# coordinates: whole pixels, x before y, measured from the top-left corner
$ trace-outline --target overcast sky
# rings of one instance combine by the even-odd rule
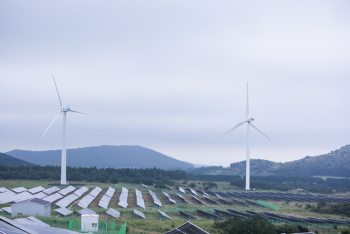
[[[140,145],[157,151],[180,160],[200,164],[229,166],[230,163],[246,160],[246,126],[242,126],[219,140],[216,139],[238,123],[245,120],[246,86],[249,81],[250,115],[255,118],[254,124],[273,141],[267,139],[257,131],[251,129],[251,158],[284,162],[330,152],[350,143],[350,86],[350,1],[340,1],[207,1],[203,0],[129,1],[22,1],[0,0],[0,153],[15,149],[32,150],[60,149],[62,144],[62,115],[52,126],[44,137],[40,137],[60,110],[59,102],[52,77],[54,73],[63,104],[68,105],[74,110],[88,113],[93,116],[67,113],[67,148],[107,145]]]

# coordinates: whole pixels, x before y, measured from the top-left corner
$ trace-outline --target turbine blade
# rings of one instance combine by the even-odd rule
[[[218,138],[216,139],[219,139],[230,132],[237,128],[243,124],[247,122],[248,121],[244,121],[244,122],[239,123],[236,125],[231,129],[227,132]]]
[[[52,74],[55,85],[56,89],[58,95],[61,108],[62,108],[62,105],[60,97],[56,83],[54,78],[53,74]]]
[[[246,120],[248,118],[249,114],[249,109],[248,94],[248,81],[247,84],[247,93],[246,108]]]
[[[52,122],[46,130],[41,137],[42,138],[48,130],[58,117],[61,113],[63,111],[60,111],[57,116],[56,116]]]
[[[263,133],[256,127],[251,123],[249,123],[251,126],[263,135],[270,140],[272,140],[268,137]]]
[[[92,115],[84,113],[71,110],[67,111],[69,112],[73,112],[77,113],[91,116]]]

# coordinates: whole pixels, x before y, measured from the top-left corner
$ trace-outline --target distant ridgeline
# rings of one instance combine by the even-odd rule
[[[192,164],[181,161],[150,149],[139,146],[98,146],[96,147],[91,147],[72,149],[67,149],[67,166],[77,167],[118,168],[148,168],[177,169],[182,169],[195,168]],[[61,166],[61,150],[38,151],[13,150],[5,153],[19,159],[24,160],[42,166]]]
[[[251,159],[251,175],[262,176],[276,175],[277,176],[325,176],[350,177],[350,145],[347,145],[338,150],[333,151],[327,154],[312,157],[308,156],[302,159],[284,163],[278,163],[266,160],[256,159]],[[237,163],[232,163],[229,168],[217,167],[207,167],[188,169],[186,171],[193,173],[197,175],[201,174],[210,175],[236,175],[245,176],[246,164],[245,160]]]
[[[16,167],[21,166],[34,166],[35,164],[16,158],[13,157],[3,153],[0,153],[0,165],[7,166],[12,166]]]

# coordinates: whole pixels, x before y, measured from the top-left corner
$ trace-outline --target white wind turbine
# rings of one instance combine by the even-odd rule
[[[218,138],[218,139],[222,137],[232,131],[245,123],[247,123],[247,143],[246,162],[246,190],[250,190],[250,143],[249,145],[250,139],[250,126],[257,130],[259,132],[263,135],[270,140],[272,140],[268,137],[252,124],[252,123],[254,120],[255,119],[251,117],[251,118],[248,117],[249,113],[248,93],[248,82],[247,84],[247,93],[246,112],[246,120],[242,122],[239,123],[227,132]]]
[[[62,147],[61,166],[61,185],[67,185],[66,176],[66,113],[69,112],[73,112],[87,115],[87,114],[75,111],[70,109],[69,106],[62,107],[62,103],[60,97],[56,83],[53,75],[52,74],[58,96],[61,108],[60,111],[46,130],[41,137],[42,138],[61,113],[63,113],[63,122]]]

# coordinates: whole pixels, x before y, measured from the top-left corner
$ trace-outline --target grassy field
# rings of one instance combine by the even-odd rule
[[[200,195],[196,197],[207,203],[207,205],[200,205],[188,194],[183,194],[184,197],[193,204],[189,204],[185,203],[176,195],[175,190],[164,190],[178,203],[175,205],[171,204],[161,191],[151,186],[147,189],[137,184],[127,184],[121,183],[117,184],[90,182],[84,182],[84,184],[90,190],[82,196],[87,195],[93,188],[97,186],[103,189],[101,193],[94,200],[88,208],[93,210],[99,214],[99,218],[102,222],[108,217],[109,222],[114,222],[119,225],[126,222],[129,233],[163,233],[181,225],[188,220],[181,216],[176,208],[178,208],[196,217],[198,220],[191,220],[191,222],[207,231],[211,233],[220,233],[220,230],[216,230],[211,226],[215,221],[198,215],[196,209],[204,210],[209,212],[213,212],[212,208],[223,210],[230,208],[239,211],[251,210],[257,212],[267,211],[285,216],[292,216],[304,218],[310,217],[321,218],[343,219],[345,218],[337,215],[326,215],[310,212],[304,208],[307,203],[290,203],[269,201],[269,203],[278,206],[280,210],[274,210],[252,206],[248,208],[236,205],[227,205],[223,204],[219,205],[214,204],[210,204]],[[53,183],[59,183],[59,181],[53,181],[9,180],[0,180],[0,187],[12,188],[19,187],[32,188],[40,185],[46,188],[51,187]],[[121,212],[121,216],[117,219],[111,217],[104,213],[108,211],[98,206],[100,200],[110,186],[117,189],[108,206]],[[56,208],[53,204],[52,211],[52,217],[47,222],[51,225],[55,226],[60,225],[68,225],[69,220],[80,220],[79,214],[75,212],[66,218],[61,216],[55,211]],[[124,209],[118,206],[119,198],[122,186],[129,189],[128,202],[128,208]],[[145,203],[146,209],[141,208],[136,206],[136,198],[135,189],[141,190]],[[231,186],[228,182],[218,182],[218,191],[238,191]],[[339,229],[319,227],[311,227],[310,231],[318,230],[321,233],[339,233]],[[152,190],[164,206],[158,208],[154,206],[153,200],[148,191],[148,189]],[[141,219],[132,213],[134,209],[141,211],[145,214],[146,220]],[[164,220],[157,211],[156,208],[168,214],[173,220]],[[71,205],[70,209],[74,211],[82,209],[77,206],[80,199]],[[194,181],[198,189],[202,189],[202,182]],[[187,185],[182,184],[182,181],[177,183],[184,188],[193,181],[188,181]],[[221,202],[216,197],[211,196],[211,199]],[[4,204],[0,207],[10,206],[10,204]],[[343,196],[350,197],[349,193]]]

